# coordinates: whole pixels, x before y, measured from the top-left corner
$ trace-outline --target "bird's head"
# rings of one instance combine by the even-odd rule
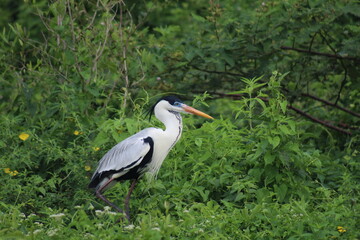
[[[164,109],[170,111],[181,113],[195,114],[196,115],[207,118],[212,119],[214,118],[210,116],[209,115],[189,106],[185,104],[178,98],[174,96],[166,96],[161,98],[152,106],[152,107],[149,112],[150,116],[155,112],[155,109]]]

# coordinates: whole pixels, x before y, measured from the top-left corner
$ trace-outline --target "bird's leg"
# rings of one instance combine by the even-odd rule
[[[96,191],[96,196],[102,200],[110,206],[114,208],[117,211],[121,213],[124,213],[124,211],[117,206],[111,202],[104,196],[101,194],[103,189],[107,187],[114,179],[115,178],[112,178],[107,181],[109,182],[107,182],[102,186],[98,189]]]
[[[130,189],[129,187],[129,191],[125,199],[125,211],[126,217],[130,223],[130,212],[129,203],[132,192],[134,189],[137,183],[137,179],[134,179],[131,184]]]

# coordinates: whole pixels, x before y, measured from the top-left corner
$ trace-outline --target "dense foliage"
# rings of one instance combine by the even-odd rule
[[[227,1],[73,1],[69,0],[47,1],[6,1],[1,2],[0,17],[1,32],[0,51],[0,177],[3,182],[0,187],[0,236],[5,239],[81,239],[308,239],[358,239],[360,216],[359,198],[360,186],[359,136],[360,108],[360,4],[351,0]],[[189,116],[185,116],[183,137],[166,159],[155,181],[142,180],[134,192],[131,208],[133,217],[130,223],[114,224],[121,216],[99,202],[87,187],[92,173],[102,155],[116,143],[148,126],[162,127],[158,121],[145,118],[146,109],[162,94],[177,94],[192,105],[214,116],[215,121],[207,121]],[[126,181],[105,194],[120,205],[129,185]]]

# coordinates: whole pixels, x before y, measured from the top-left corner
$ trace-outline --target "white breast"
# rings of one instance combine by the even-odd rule
[[[156,178],[158,172],[164,160],[168,154],[169,152],[174,146],[181,136],[182,129],[180,126],[177,131],[168,132],[161,129],[156,129],[156,130],[152,136],[154,143],[154,148],[152,160],[148,166],[146,170],[147,171],[155,178]]]

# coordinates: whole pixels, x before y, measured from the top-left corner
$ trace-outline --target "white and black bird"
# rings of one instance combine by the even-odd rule
[[[150,110],[150,114],[155,114],[156,118],[162,122],[165,126],[165,130],[153,127],[147,128],[124,140],[117,144],[102,157],[97,168],[92,177],[89,188],[95,188],[96,196],[101,199],[119,212],[125,213],[127,219],[130,220],[129,209],[129,202],[131,194],[138,180],[144,173],[149,172],[155,176],[159,170],[164,160],[169,152],[180,138],[182,131],[182,118],[180,113],[186,113],[195,114],[206,118],[213,119],[212,117],[181,102],[177,97],[171,96],[167,96],[158,100],[154,106]],[[124,180],[133,180],[128,193],[125,199],[125,212],[102,195],[104,191],[110,188],[117,182]]]

